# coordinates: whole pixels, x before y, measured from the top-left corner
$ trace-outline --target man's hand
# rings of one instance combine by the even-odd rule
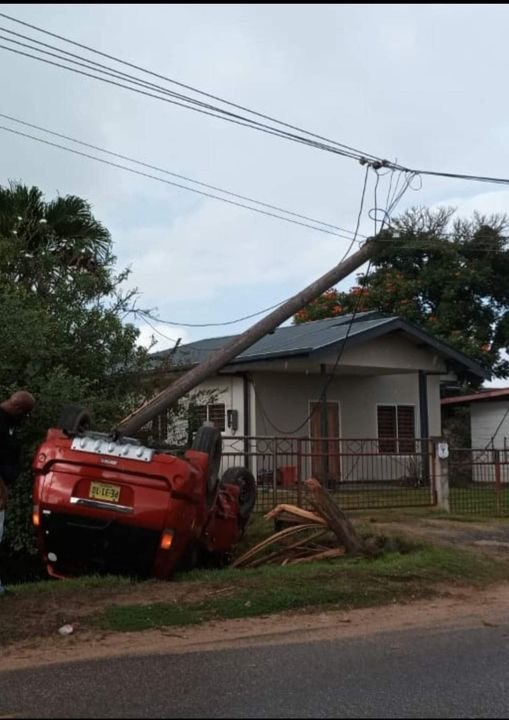
[[[7,487],[2,479],[0,477],[0,511],[4,511],[6,507],[8,502],[8,491]]]

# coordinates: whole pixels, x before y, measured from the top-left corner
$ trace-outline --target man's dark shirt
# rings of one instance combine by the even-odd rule
[[[0,407],[0,476],[7,485],[11,485],[17,478],[21,471],[20,460],[20,447],[16,435],[17,419]]]

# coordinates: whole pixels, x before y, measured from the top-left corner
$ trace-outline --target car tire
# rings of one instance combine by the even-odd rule
[[[77,404],[70,403],[63,406],[57,425],[57,427],[61,429],[67,434],[77,434],[84,433],[92,428],[92,415],[87,409]]]
[[[196,451],[207,453],[209,457],[207,481],[207,503],[210,508],[216,496],[219,483],[219,474],[222,452],[222,438],[221,433],[216,427],[205,426],[200,427],[195,437],[191,448]]]
[[[254,477],[250,471],[243,467],[233,467],[226,470],[221,479],[221,485],[229,484],[239,486],[239,523],[242,529],[246,526],[256,503],[257,491],[256,482]]]

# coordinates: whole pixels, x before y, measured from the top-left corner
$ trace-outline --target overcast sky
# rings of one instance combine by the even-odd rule
[[[508,6],[502,5],[165,5],[4,4],[1,11],[193,86],[366,151],[412,167],[497,176],[509,175],[509,96],[506,92]],[[42,188],[48,197],[70,193],[88,198],[97,217],[111,230],[119,267],[131,266],[130,283],[141,291],[140,306],[156,308],[161,318],[190,323],[222,322],[263,309],[296,292],[336,263],[348,247],[347,240],[265,217],[23,139],[0,131],[0,184],[13,178]],[[2,96],[0,111],[139,160],[346,228],[354,229],[365,170],[355,161],[260,133],[121,89],[0,50]],[[498,186],[424,177],[421,190],[407,192],[398,209],[416,205],[455,205],[460,213],[508,211],[509,192]],[[239,332],[250,324],[245,322],[230,327],[195,329],[156,325],[167,337],[188,340]],[[361,231],[374,231],[367,213],[374,205],[373,182],[369,183]],[[0,17],[0,25],[24,33],[23,29]],[[159,336],[158,350],[173,344]],[[153,330],[141,324],[144,342]],[[387,190],[387,178],[382,179],[379,197]],[[46,42],[52,39],[27,31]]]

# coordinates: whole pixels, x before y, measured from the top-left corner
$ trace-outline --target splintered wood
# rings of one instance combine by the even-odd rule
[[[290,504],[280,504],[264,516],[268,520],[274,520],[277,527],[286,526],[250,549],[234,561],[233,567],[256,567],[267,564],[291,565],[338,557],[347,553],[356,554],[364,552],[364,544],[352,525],[327,491],[314,478],[305,482],[308,493],[308,499],[315,512],[309,511]]]

